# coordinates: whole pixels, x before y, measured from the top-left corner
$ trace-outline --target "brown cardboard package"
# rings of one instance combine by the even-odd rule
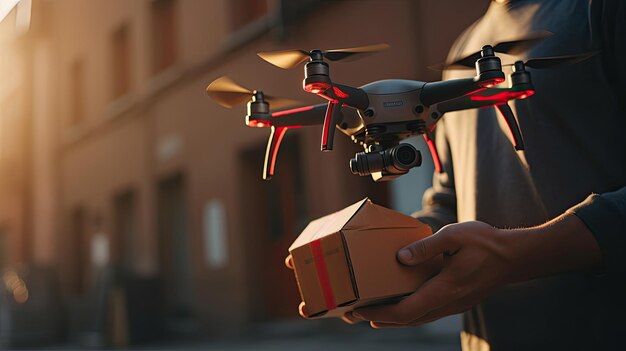
[[[413,218],[374,204],[367,198],[342,210],[311,222],[289,248],[293,261],[297,281],[307,312],[311,318],[337,317],[353,309],[367,305],[389,302],[414,292],[422,283],[432,276],[436,268],[434,262],[414,267],[402,266],[396,259],[397,250],[415,241],[432,234],[430,227]]]

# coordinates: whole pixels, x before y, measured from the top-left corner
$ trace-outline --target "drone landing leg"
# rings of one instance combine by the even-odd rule
[[[322,131],[321,146],[321,151],[329,151],[333,149],[334,135],[337,123],[340,122],[342,116],[341,113],[341,103],[334,101],[329,101],[326,112]]]
[[[524,143],[520,129],[516,119],[510,107],[507,103],[496,104],[497,109],[501,114],[505,121],[511,133],[513,140],[515,150],[524,150]]]
[[[443,169],[441,163],[436,146],[434,142],[430,136],[429,133],[424,133],[423,136],[427,144],[432,157],[435,169],[437,173],[443,173]]]
[[[272,126],[266,150],[263,172],[263,179],[267,180],[271,179],[274,173],[278,151],[282,140],[286,132],[286,131],[291,128],[282,126],[278,127]]]

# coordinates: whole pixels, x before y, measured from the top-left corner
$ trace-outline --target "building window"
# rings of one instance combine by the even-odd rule
[[[152,72],[155,74],[159,73],[174,64],[177,58],[176,21],[175,0],[155,0],[151,2],[151,23],[152,45]]]
[[[113,34],[112,39],[112,95],[114,99],[122,96],[128,93],[131,87],[131,58],[129,32],[128,24],[124,24],[117,29]]]
[[[239,29],[264,16],[268,14],[268,9],[267,0],[230,0],[231,8],[231,18],[233,30]]]
[[[84,64],[82,60],[76,60],[72,65],[70,70],[70,85],[71,83],[70,91],[71,95],[70,96],[71,109],[70,114],[70,124],[75,125],[84,120],[85,116],[85,108],[84,99],[85,95]]]

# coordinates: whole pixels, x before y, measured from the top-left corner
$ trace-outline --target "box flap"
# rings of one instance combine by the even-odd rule
[[[370,201],[367,201],[342,229],[347,230],[367,230],[393,228],[414,228],[417,226],[422,226],[423,224],[414,218],[384,207],[375,204]]]
[[[322,217],[311,222],[309,224],[292,244],[289,249],[290,252],[296,248],[305,245],[312,241],[331,234],[337,233],[348,223],[364,204],[371,204],[368,198],[366,198],[350,206],[329,215]]]
[[[359,297],[364,299],[375,298],[382,298],[412,293],[425,281],[430,278],[437,267],[433,265],[433,260],[411,267],[401,265],[396,258],[396,254],[399,249],[417,240],[423,239],[431,234],[430,227],[417,221],[417,225],[410,228],[391,228],[349,231],[343,231],[347,245],[354,278],[356,283]]]

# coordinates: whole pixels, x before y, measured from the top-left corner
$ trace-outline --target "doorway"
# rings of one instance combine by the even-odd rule
[[[239,158],[240,168],[240,182],[243,211],[245,217],[244,226],[247,262],[249,287],[253,309],[253,320],[258,321],[297,316],[297,309],[300,299],[294,274],[284,266],[284,260],[291,244],[308,223],[307,199],[303,172],[300,160],[300,142],[297,135],[287,135],[282,143],[275,175],[270,182],[261,179],[265,145],[257,145],[241,153]]]
[[[158,182],[158,217],[159,257],[159,265],[163,287],[165,307],[165,314],[168,319],[191,319],[193,315],[193,278],[191,256],[191,251],[189,245],[189,237],[188,214],[185,176],[179,173]]]

